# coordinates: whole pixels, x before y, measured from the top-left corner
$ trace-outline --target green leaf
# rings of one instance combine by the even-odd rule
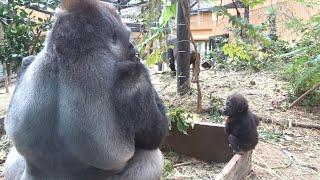
[[[161,55],[163,51],[163,49],[159,48],[161,49],[158,49],[152,52],[149,57],[147,61],[146,62],[147,65],[153,65],[161,61],[161,57],[162,59]]]
[[[162,12],[161,16],[159,20],[160,27],[165,27],[170,19],[173,17],[176,17],[176,2],[173,3],[169,6],[164,6]]]

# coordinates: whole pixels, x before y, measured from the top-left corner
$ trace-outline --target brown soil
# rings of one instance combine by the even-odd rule
[[[274,121],[289,122],[303,122],[309,124],[320,124],[320,111],[319,107],[313,108],[305,108],[299,107],[288,110],[288,97],[286,87],[287,83],[279,78],[275,73],[267,72],[263,72],[253,73],[244,71],[240,72],[226,71],[217,71],[209,70],[207,71],[201,71],[200,75],[203,98],[203,105],[204,109],[212,108],[214,109],[219,108],[216,100],[224,102],[227,96],[235,92],[241,93],[247,97],[251,110],[260,117],[269,118]],[[253,170],[248,179],[320,179],[320,152],[320,131],[318,130],[290,127],[281,127],[277,125],[261,123],[259,128],[260,138],[260,142],[256,148],[253,155]],[[169,73],[159,73],[154,70],[149,70],[152,75],[152,80],[158,92],[169,108],[173,109],[178,107],[188,109],[191,113],[195,113],[197,96],[195,84],[191,84],[191,95],[178,96],[176,92],[176,77],[172,77]],[[201,114],[199,118],[203,121],[216,121],[208,114]]]

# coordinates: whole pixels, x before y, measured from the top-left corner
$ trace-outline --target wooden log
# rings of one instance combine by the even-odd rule
[[[307,124],[299,122],[291,122],[291,125],[294,127],[299,127],[304,128],[315,129],[320,130],[320,125],[318,124]],[[288,127],[289,125],[290,124],[285,122],[287,121],[277,121],[270,118],[261,118],[261,121],[264,123],[270,124],[274,124],[284,127]]]
[[[240,155],[236,154],[228,163],[218,175],[215,179],[216,180],[236,180],[245,179],[245,178],[250,172],[252,167],[251,163],[252,155],[252,151],[248,152],[247,151],[244,155]]]

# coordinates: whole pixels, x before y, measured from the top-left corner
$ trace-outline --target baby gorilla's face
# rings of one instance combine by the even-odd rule
[[[221,109],[221,114],[225,115],[226,116],[231,116],[234,111],[233,109],[233,105],[231,101],[227,100],[227,101],[224,106],[222,110]]]
[[[248,103],[246,99],[240,94],[234,94],[228,97],[226,102],[222,110],[220,110],[220,113],[226,116],[231,116],[235,115],[239,113],[247,112],[248,108]]]

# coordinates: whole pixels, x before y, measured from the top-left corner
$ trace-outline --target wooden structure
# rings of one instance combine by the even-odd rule
[[[189,135],[186,135],[173,128],[170,133],[170,134],[166,139],[162,148],[163,151],[169,150],[173,150],[179,153],[183,154],[200,159],[205,161],[222,162],[228,162],[227,164],[216,178],[216,180],[238,180],[243,179],[250,173],[251,169],[251,158],[252,152],[249,152],[243,155],[233,155],[233,152],[229,145],[226,135],[224,131],[224,125],[218,124],[200,122],[195,124],[194,128],[187,131]]]
[[[252,155],[252,151],[248,152],[243,155],[239,155],[237,154],[233,156],[233,157],[218,175],[215,179],[216,180],[236,180],[245,179],[245,178],[250,172],[252,167],[251,163]]]
[[[173,149],[177,152],[190,156],[198,158],[205,161],[212,161],[220,163],[225,162],[231,159],[233,155],[232,150],[228,145],[228,141],[224,131],[224,125],[220,124],[216,124],[200,122],[195,124],[194,128],[187,131],[188,135],[186,135],[180,132],[174,127],[167,138],[166,138],[164,146],[165,149]]]
[[[320,12],[320,5],[308,6],[303,4],[296,1],[288,0],[267,0],[262,4],[258,5],[253,8],[249,10],[250,17],[249,22],[255,25],[261,24],[267,21],[268,13],[269,9],[274,9],[276,13],[276,24],[277,34],[281,39],[285,40],[290,41],[294,40],[299,37],[299,32],[295,32],[286,28],[286,23],[291,20],[296,19],[307,20],[312,16]],[[194,39],[198,41],[208,41],[210,36],[213,36],[225,34],[229,34],[230,33],[227,27],[230,26],[229,20],[227,17],[223,18],[221,17],[217,18],[212,12],[212,8],[204,7],[197,10],[191,11],[191,29]],[[214,6],[220,6],[220,2],[222,6],[232,4],[232,0],[223,0],[223,1],[219,1],[209,2]],[[238,5],[239,10],[241,13],[241,17],[244,17],[245,10]],[[236,9],[229,9],[228,12],[236,16]],[[203,3],[201,0],[199,4]]]

